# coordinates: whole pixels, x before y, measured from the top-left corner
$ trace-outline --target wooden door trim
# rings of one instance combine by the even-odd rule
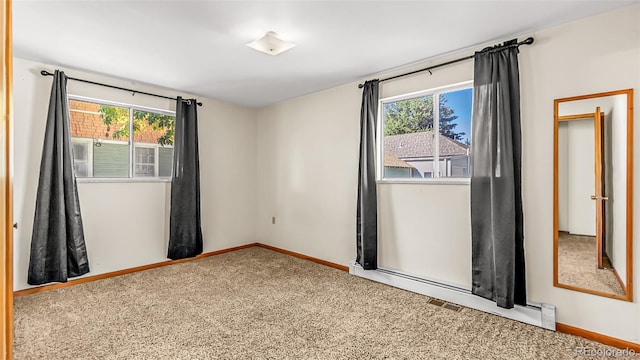
[[[3,112],[2,117],[4,133],[0,135],[4,137],[4,146],[2,150],[5,163],[4,174],[5,178],[3,191],[5,199],[4,210],[5,214],[4,223],[4,244],[2,244],[3,252],[4,272],[2,281],[4,294],[3,295],[2,320],[3,333],[2,346],[4,359],[12,359],[13,335],[13,221],[12,188],[11,163],[12,143],[11,145],[12,104],[12,0],[4,0],[2,7],[3,30],[2,28],[3,40],[2,78]]]
[[[596,111],[592,115],[594,122],[594,174],[595,182],[594,193],[596,204],[596,243],[597,265],[598,269],[603,269],[603,245],[602,241],[603,229],[603,211],[602,188],[602,119],[600,109],[600,107],[596,107]]]
[[[564,121],[575,120],[588,119],[594,117],[594,113],[587,113],[583,114],[574,114],[570,115],[558,116],[558,121]]]
[[[627,93],[627,165],[626,210],[627,214],[626,225],[627,238],[626,245],[626,250],[627,254],[626,263],[627,267],[626,272],[626,283],[625,290],[629,301],[633,301],[633,148],[634,150],[633,141],[633,117],[634,105],[633,101],[634,97],[633,89],[629,89]]]

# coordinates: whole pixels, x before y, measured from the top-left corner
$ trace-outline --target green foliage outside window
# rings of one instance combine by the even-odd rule
[[[429,131],[433,131],[433,117],[434,111],[433,96],[431,95],[384,104],[384,135],[387,136]],[[440,98],[439,115],[439,133],[454,140],[461,141],[466,133],[454,131],[458,124],[455,121],[458,117],[453,109],[446,105],[447,100],[445,96],[441,94]]]
[[[169,145],[173,145],[175,132],[175,117],[168,115],[137,110],[133,110],[133,128],[134,134],[148,128],[156,131],[160,130],[163,133],[156,139],[157,143],[163,146]],[[99,112],[103,122],[107,126],[107,130],[114,129],[111,135],[113,139],[129,138],[130,134],[129,119],[129,109],[105,105],[100,105]]]

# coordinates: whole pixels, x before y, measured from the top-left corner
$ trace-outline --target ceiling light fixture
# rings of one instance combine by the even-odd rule
[[[296,44],[291,42],[286,41],[280,38],[278,34],[272,31],[269,31],[262,37],[247,44],[246,45],[256,50],[273,56],[278,55],[296,46]]]

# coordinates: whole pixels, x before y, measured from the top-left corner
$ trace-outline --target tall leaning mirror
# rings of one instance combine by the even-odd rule
[[[554,286],[632,302],[632,203],[633,107],[633,89],[623,90],[556,99],[554,105]]]

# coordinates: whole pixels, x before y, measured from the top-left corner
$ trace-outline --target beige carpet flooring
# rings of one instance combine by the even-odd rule
[[[611,269],[597,269],[596,239],[592,236],[581,236],[569,234],[565,232],[559,232],[558,239],[558,279],[559,283],[602,292],[624,296],[624,292],[614,273]]]
[[[362,359],[577,359],[576,348],[585,347],[603,350],[612,348],[576,337],[546,330],[470,309],[454,311],[430,304],[428,297],[372,282],[335,269],[261,248],[256,247],[197,260],[16,298],[15,311],[14,359]]]

